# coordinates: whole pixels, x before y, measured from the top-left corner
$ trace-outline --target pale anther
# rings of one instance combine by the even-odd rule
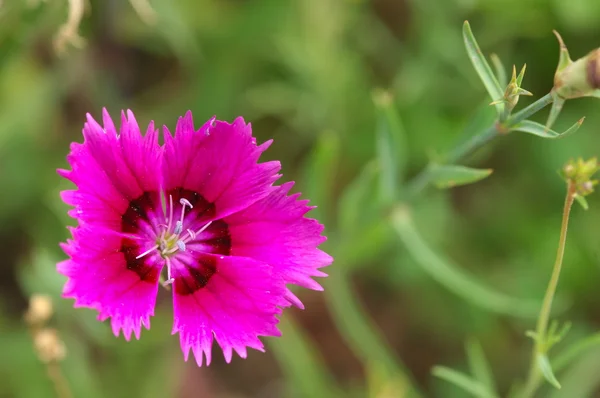
[[[181,251],[185,251],[186,250],[186,246],[184,242],[182,240],[178,240],[176,243],[178,247]]]
[[[182,221],[177,221],[176,224],[174,231],[174,233],[178,235],[182,232],[183,228],[183,224]]]
[[[186,199],[185,198],[181,198],[180,200],[180,204],[183,206],[187,206],[191,209],[193,209],[193,205]]]

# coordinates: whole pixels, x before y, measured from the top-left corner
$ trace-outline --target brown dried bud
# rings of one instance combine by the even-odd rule
[[[35,294],[30,297],[28,310],[25,315],[25,319],[28,324],[33,325],[41,325],[49,320],[53,313],[53,308],[51,299],[49,296],[41,294]]]
[[[66,355],[66,349],[56,330],[49,328],[44,328],[34,334],[34,344],[40,360],[45,363],[62,360]]]

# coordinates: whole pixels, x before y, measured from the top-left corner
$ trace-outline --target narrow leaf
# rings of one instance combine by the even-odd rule
[[[506,70],[500,59],[498,55],[494,53],[492,53],[491,55],[490,53],[490,58],[494,67],[496,77],[501,88],[502,87],[506,87],[508,84],[508,80],[506,72]]]
[[[391,203],[397,198],[400,183],[405,167],[407,159],[407,151],[405,141],[405,134],[398,114],[394,106],[392,97],[388,92],[382,91],[376,91],[373,96],[377,111],[376,147],[377,151],[377,155],[381,166],[381,192],[384,202]]]
[[[332,213],[329,208],[332,206],[332,186],[331,182],[335,181],[335,177],[339,158],[340,142],[338,135],[332,132],[324,132],[318,138],[314,148],[308,159],[304,169],[305,178],[303,180],[308,182],[304,189],[307,197],[311,197],[311,202],[318,207],[312,211],[313,217],[327,223]]]
[[[437,187],[441,189],[473,183],[481,180],[489,176],[494,171],[491,169],[478,169],[457,165],[441,165],[433,164],[431,167],[432,181]]]
[[[561,111],[565,102],[565,100],[561,98],[561,97],[555,94],[553,94],[553,101],[552,105],[546,124],[545,128],[548,130],[552,127],[557,118]]]
[[[431,277],[450,291],[474,305],[493,312],[526,318],[536,318],[540,306],[538,302],[513,298],[502,293],[495,291],[493,287],[485,285],[457,266],[432,250],[422,238],[416,229],[406,208],[400,206],[392,213],[392,224],[400,239],[409,254],[422,268]]]
[[[535,135],[543,138],[552,139],[557,139],[564,138],[576,132],[580,128],[586,118],[584,116],[568,129],[561,133],[554,131],[539,123],[529,120],[525,120],[517,124],[511,128],[511,131],[518,131],[527,133]]]
[[[537,363],[540,370],[545,379],[556,388],[560,390],[561,386],[554,374],[551,366],[547,356],[545,355],[537,355]]]
[[[480,398],[494,398],[494,395],[489,392],[482,384],[474,380],[470,377],[461,372],[442,366],[435,366],[432,371],[433,375],[463,389],[465,391],[469,392],[472,396]]]
[[[487,390],[491,392],[495,392],[496,388],[491,369],[479,341],[475,339],[469,339],[466,344],[466,350],[470,368],[472,373],[476,380],[486,387]]]
[[[472,32],[468,21],[465,21],[463,28],[463,37],[466,49],[470,59],[474,67],[493,101],[497,101],[503,98],[504,92],[481,51]],[[503,114],[504,110],[504,104],[500,103],[495,105],[499,115]]]

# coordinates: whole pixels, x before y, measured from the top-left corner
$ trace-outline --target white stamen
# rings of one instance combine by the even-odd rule
[[[136,257],[136,259],[139,259],[147,255],[158,248],[160,246],[156,245],[141,254]],[[162,245],[162,242],[161,243]]]
[[[167,270],[167,280],[162,284],[165,286],[167,286],[173,283],[174,282],[174,278],[172,277],[171,270],[171,262],[169,258],[167,256],[166,260]]]
[[[201,234],[204,231],[211,225],[212,221],[209,221],[201,228],[197,231],[194,232],[188,229],[188,231],[189,237],[185,237],[183,240],[184,243],[187,243],[191,241],[191,240],[195,240],[197,235]]]
[[[184,241],[180,240],[179,239],[176,243],[176,244],[181,251],[185,251],[186,250],[186,246]]]

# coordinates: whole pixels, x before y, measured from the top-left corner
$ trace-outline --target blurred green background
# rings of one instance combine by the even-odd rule
[[[469,372],[463,345],[469,338],[478,338],[494,370],[500,395],[506,395],[513,380],[526,377],[532,341],[523,334],[534,327],[535,319],[493,314],[461,299],[433,280],[410,257],[381,214],[372,210],[377,194],[373,184],[377,114],[371,94],[376,87],[390,90],[405,133],[404,153],[408,177],[417,173],[433,153],[443,153],[459,141],[475,110],[490,101],[465,54],[460,27],[467,18],[485,54],[496,52],[507,66],[528,64],[523,86],[539,98],[550,90],[559,50],[551,29],[559,30],[576,59],[600,44],[600,1],[591,0],[151,0],[157,16],[156,24],[146,24],[126,0],[88,0],[79,33],[88,41],[83,49],[72,48],[60,58],[53,52],[52,38],[67,19],[68,1],[3,0],[0,11],[0,397],[54,397],[54,391],[36,354],[22,317],[31,293],[51,294],[57,311],[52,322],[65,342],[68,355],[61,365],[75,397],[402,397],[406,380],[400,374],[403,368],[425,397],[467,397],[467,393],[430,375],[432,366],[441,364]],[[104,105],[115,117],[121,108],[132,109],[142,126],[151,120],[174,127],[177,117],[192,109],[197,125],[213,115],[228,121],[241,114],[250,122],[259,141],[276,140],[264,158],[282,160],[284,179],[297,181],[296,188],[320,207],[312,214],[324,222],[330,239],[324,247],[336,258],[323,292],[298,291],[307,310],[288,309],[282,319],[283,338],[266,340],[267,353],[251,352],[246,360],[235,358],[228,366],[215,348],[213,364],[207,368],[183,362],[177,336],[171,336],[172,314],[169,293],[161,291],[151,331],[144,331],[139,342],[113,337],[108,324],[95,321],[95,311],[72,308],[72,301],[59,298],[64,278],[55,272],[55,263],[65,258],[57,244],[69,236],[65,226],[73,223],[57,193],[71,186],[54,172],[65,166],[70,141],[79,141],[86,111],[98,118]],[[541,300],[555,255],[565,185],[556,172],[569,158],[600,154],[598,102],[592,99],[568,101],[556,127],[558,131],[586,115],[586,122],[576,135],[557,142],[517,133],[498,139],[465,163],[495,169],[491,177],[479,183],[446,191],[428,191],[413,207],[415,225],[429,245],[486,284],[515,297]],[[559,319],[574,322],[564,347],[600,328],[600,256],[600,197],[591,195],[589,211],[574,207],[559,295],[564,309]],[[598,397],[600,350],[591,348],[558,376],[563,390],[544,389],[540,396],[556,398]],[[543,123],[547,110],[534,118]],[[519,106],[532,102],[524,97]]]

